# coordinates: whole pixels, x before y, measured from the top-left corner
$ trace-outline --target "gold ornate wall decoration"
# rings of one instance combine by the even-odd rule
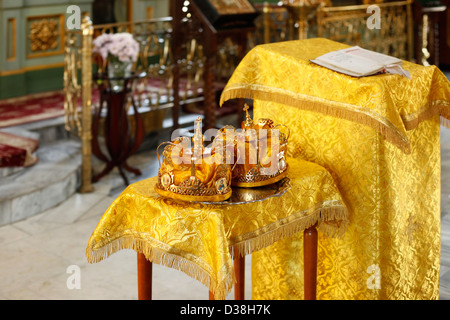
[[[59,34],[58,29],[57,22],[55,21],[45,19],[40,21],[32,23],[31,25],[29,38],[31,43],[31,51],[35,52],[38,51],[46,51],[50,49],[54,49],[57,47]]]
[[[64,15],[52,15],[50,16],[44,16],[28,17],[27,20],[28,35],[27,40],[27,58],[32,58],[52,55],[63,54],[64,24]]]

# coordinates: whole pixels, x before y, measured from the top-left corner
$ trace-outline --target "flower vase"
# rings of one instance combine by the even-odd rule
[[[110,79],[110,87],[113,92],[119,92],[123,90],[125,78],[130,77],[132,69],[132,61],[120,61],[117,57],[113,57],[108,59],[108,76]]]

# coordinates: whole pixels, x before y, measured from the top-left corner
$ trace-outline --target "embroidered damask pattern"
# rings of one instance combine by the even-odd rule
[[[255,117],[264,115],[289,126],[293,133],[288,150],[288,156],[299,157],[320,164],[329,170],[334,178],[350,212],[350,225],[342,239],[331,239],[319,233],[318,266],[318,299],[437,299],[439,286],[440,228],[439,197],[440,165],[439,132],[439,121],[437,116],[407,133],[412,146],[412,153],[408,156],[373,130],[362,125],[313,112],[302,111],[299,118],[297,108],[268,102],[255,101]],[[302,235],[296,235],[252,254],[253,299],[303,299]],[[368,289],[367,284],[369,274],[365,271],[372,265],[379,267],[381,276],[380,289]]]
[[[414,222],[413,216],[410,216],[407,221],[407,224],[405,230],[406,235],[410,244],[412,243],[415,237],[416,232],[418,231],[421,225],[420,223]]]
[[[315,65],[309,61],[328,52],[349,47],[343,44],[325,39],[316,38],[300,41],[288,41],[257,46],[248,53],[237,67],[222,93],[220,104],[230,99],[245,98],[276,102],[297,107],[302,110],[313,111],[362,124],[374,129],[400,148],[407,154],[411,147],[406,131],[413,129],[422,121],[438,114],[445,118],[450,118],[450,84],[442,72],[435,66],[425,67],[405,61],[403,67],[411,73],[411,79],[395,75],[380,75],[372,77],[353,78]]]
[[[350,223],[343,239],[330,239],[319,233],[318,272],[318,299],[437,299],[439,294],[440,242],[440,116],[443,125],[448,125],[450,117],[450,83],[436,66],[425,67],[404,61],[404,66],[411,74],[411,79],[395,75],[377,75],[372,77],[354,78],[312,64],[309,60],[328,52],[346,47],[342,44],[325,39],[316,39],[276,43],[256,47],[245,56],[231,77],[221,96],[221,103],[229,99],[244,98],[254,99],[254,118],[266,117],[290,127],[291,134],[287,155],[316,163],[326,168],[335,180],[350,213]],[[302,235],[296,235],[252,254],[253,299],[303,299]],[[366,284],[369,276],[367,270],[371,265],[380,270],[380,287],[373,289]]]
[[[144,254],[151,261],[180,270],[205,284],[216,297],[224,298],[235,283],[232,256],[248,254],[268,246],[278,240],[299,233],[306,228],[317,223],[320,231],[329,236],[341,235],[345,232],[348,222],[347,210],[331,176],[324,168],[312,163],[296,159],[288,160],[290,187],[280,196],[267,198],[262,200],[232,205],[185,202],[159,196],[153,189],[158,178],[150,178],[131,185],[116,199],[103,216],[88,242],[86,253],[89,262],[96,262],[121,249],[133,249]]]

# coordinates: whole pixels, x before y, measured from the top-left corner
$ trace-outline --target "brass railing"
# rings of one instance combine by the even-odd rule
[[[89,192],[94,189],[91,182],[92,174],[92,163],[91,137],[92,114],[99,104],[93,103],[92,95],[96,89],[96,85],[92,79],[94,72],[104,72],[106,67],[97,54],[93,53],[93,40],[102,33],[130,32],[140,45],[140,52],[133,69],[139,72],[145,71],[146,77],[137,79],[133,85],[133,100],[141,111],[158,110],[174,107],[173,96],[173,71],[175,63],[172,56],[171,39],[172,31],[171,27],[172,17],[139,21],[100,25],[93,25],[90,19],[85,16],[80,30],[67,30],[65,49],[64,89],[65,93],[65,124],[66,130],[80,137],[82,144],[82,180],[80,192]],[[181,59],[177,61],[180,77],[184,81],[179,81],[178,86],[180,105],[201,100],[203,67],[204,63],[203,49],[197,40],[193,39],[183,45],[183,54]],[[230,56],[231,47],[224,43],[219,56],[220,67],[216,71],[221,73],[221,77],[229,76],[235,65],[227,62],[225,58]]]
[[[347,6],[326,6],[318,7],[316,11],[308,17],[309,28],[306,37],[323,37],[351,45],[359,45],[371,50],[395,56],[406,60],[413,61],[413,47],[412,0],[390,2],[374,1],[380,9],[381,29],[369,29],[366,24],[371,13],[367,13],[368,4]],[[254,45],[264,43],[299,39],[299,23],[285,6],[266,4],[258,6],[262,14],[255,21],[257,28],[250,41]]]
[[[83,19],[81,30],[66,30],[64,83],[66,119],[66,130],[78,135],[82,142],[82,182],[80,192],[89,192],[93,190],[91,179],[92,171],[91,132],[92,112],[96,106],[92,102],[92,93],[95,88],[92,80],[93,72],[102,71],[103,65],[96,63],[96,59],[92,52],[93,39],[101,33],[130,32],[140,44],[140,54],[135,66],[138,71],[146,71],[147,77],[136,81],[134,101],[141,107],[148,107],[154,109],[172,107],[173,87],[173,70],[176,62],[179,67],[179,73],[184,81],[180,82],[179,95],[180,101],[196,101],[201,98],[203,67],[205,60],[202,47],[196,39],[190,40],[183,45],[183,57],[178,62],[173,61],[171,44],[172,18],[168,17],[158,19],[103,25],[93,25],[88,16]],[[408,60],[412,59],[413,50],[411,6],[412,0],[377,4],[381,9],[382,29],[369,31],[365,24],[368,16],[366,12],[367,5],[339,7],[323,7],[318,9],[308,32],[309,37],[325,37],[352,45],[364,44],[365,48],[399,57]],[[265,4],[260,8],[261,14],[255,21],[256,31],[248,37],[248,49],[263,43],[299,39],[298,24],[284,7]],[[235,44],[227,40],[219,47],[216,67],[217,79],[227,79],[232,73],[237,64]],[[148,85],[149,79],[157,79],[161,85],[157,89]]]
[[[135,86],[136,91],[135,101],[139,107],[144,106],[156,108],[161,107],[162,98],[171,97],[172,83],[173,79],[172,74],[174,63],[171,53],[170,46],[170,40],[172,31],[171,26],[172,17],[165,17],[165,18],[128,22],[99,25],[94,26],[93,39],[104,33],[113,33],[126,32],[130,33],[139,44],[140,49],[137,61],[132,69],[138,72],[145,71],[147,76],[137,80]],[[148,86],[147,80],[157,78],[159,86],[155,87]],[[95,66],[100,69],[96,72],[105,72],[104,60],[103,63],[96,63]],[[168,100],[163,102],[167,104]]]
[[[64,85],[65,95],[65,124],[66,130],[80,137],[82,144],[82,178],[80,192],[89,192],[93,190],[92,181],[92,155],[91,144],[92,138],[91,131],[93,110],[97,107],[92,101],[92,93],[96,90],[93,81],[93,72],[103,72],[105,67],[93,53],[93,39],[100,34],[107,32],[130,32],[140,44],[140,52],[135,67],[136,71],[145,71],[148,77],[135,83],[134,93],[136,91],[135,102],[139,105],[154,109],[169,107],[171,102],[162,98],[172,97],[172,70],[174,63],[171,56],[170,44],[171,26],[171,17],[165,18],[117,24],[99,25],[94,26],[87,15],[83,20],[80,30],[67,30],[65,49]],[[161,82],[158,87],[152,87],[143,81],[154,78]]]
[[[93,28],[92,23],[87,16],[82,20],[81,30],[68,30],[66,37],[64,66],[64,83],[65,99],[64,103],[66,122],[66,130],[79,136],[82,143],[82,172],[80,192],[84,193],[93,191],[93,187],[91,182],[92,174],[91,125],[92,119],[91,115],[92,93],[91,89],[92,83],[92,44]]]
[[[413,35],[412,14],[411,7],[414,0],[408,0],[404,1],[378,3],[377,5],[380,9],[380,13],[381,29],[371,29],[366,26],[367,20],[370,15],[366,12],[369,4],[349,6],[325,7],[319,8],[316,15],[317,19],[317,36],[326,38],[351,45],[360,45],[367,49],[395,56],[399,58],[412,61],[413,57]]]
[[[254,33],[250,38],[250,42],[251,46],[259,44],[276,42],[290,40],[294,40],[294,34],[293,30],[295,23],[291,16],[289,14],[285,7],[267,3],[260,5],[256,5],[261,14],[255,19],[255,23],[256,29]]]

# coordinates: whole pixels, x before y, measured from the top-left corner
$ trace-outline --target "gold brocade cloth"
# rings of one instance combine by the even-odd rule
[[[449,126],[450,112],[450,84],[444,74],[435,66],[425,67],[405,61],[402,67],[411,73],[411,79],[397,75],[385,74],[359,78],[352,77],[320,67],[309,61],[328,52],[347,48],[347,45],[321,38],[282,42],[257,46],[248,53],[237,67],[224,90],[221,97],[221,105],[227,100],[235,98],[247,98],[281,103],[305,110],[319,112],[366,125],[374,129],[406,152],[410,153],[410,143],[406,131],[417,127],[418,123],[435,115],[441,115],[443,124]]]
[[[252,201],[252,192],[261,192],[266,189],[249,189],[240,193],[233,190],[234,194],[241,194],[242,200],[232,204],[221,204],[185,202],[159,196],[154,190],[157,177],[151,178],[129,185],[111,205],[104,214],[89,240],[86,251],[87,260],[91,263],[97,262],[122,249],[132,249],[145,255],[147,260],[180,270],[203,283],[217,298],[222,299],[229,293],[235,281],[232,257],[238,255],[245,255],[268,246],[281,239],[288,237],[318,222],[318,229],[329,236],[342,235],[348,224],[347,210],[329,172],[319,165],[302,160],[288,159],[289,171],[282,192],[274,196]]]
[[[221,102],[234,98],[254,98],[254,118],[269,118],[290,128],[291,135],[287,153],[289,157],[310,161],[325,167],[333,176],[349,212],[350,221],[343,238],[330,238],[319,232],[317,294],[317,299],[439,299],[440,249],[440,124],[448,125],[450,116],[450,83],[436,66],[424,67],[404,61],[404,68],[411,73],[411,80],[399,75],[384,74],[360,78],[350,77],[313,64],[309,60],[330,51],[341,49],[347,46],[325,39],[309,39],[263,45],[254,48],[243,59],[230,79],[222,95]],[[303,299],[302,234],[297,234],[252,254],[252,299]]]

